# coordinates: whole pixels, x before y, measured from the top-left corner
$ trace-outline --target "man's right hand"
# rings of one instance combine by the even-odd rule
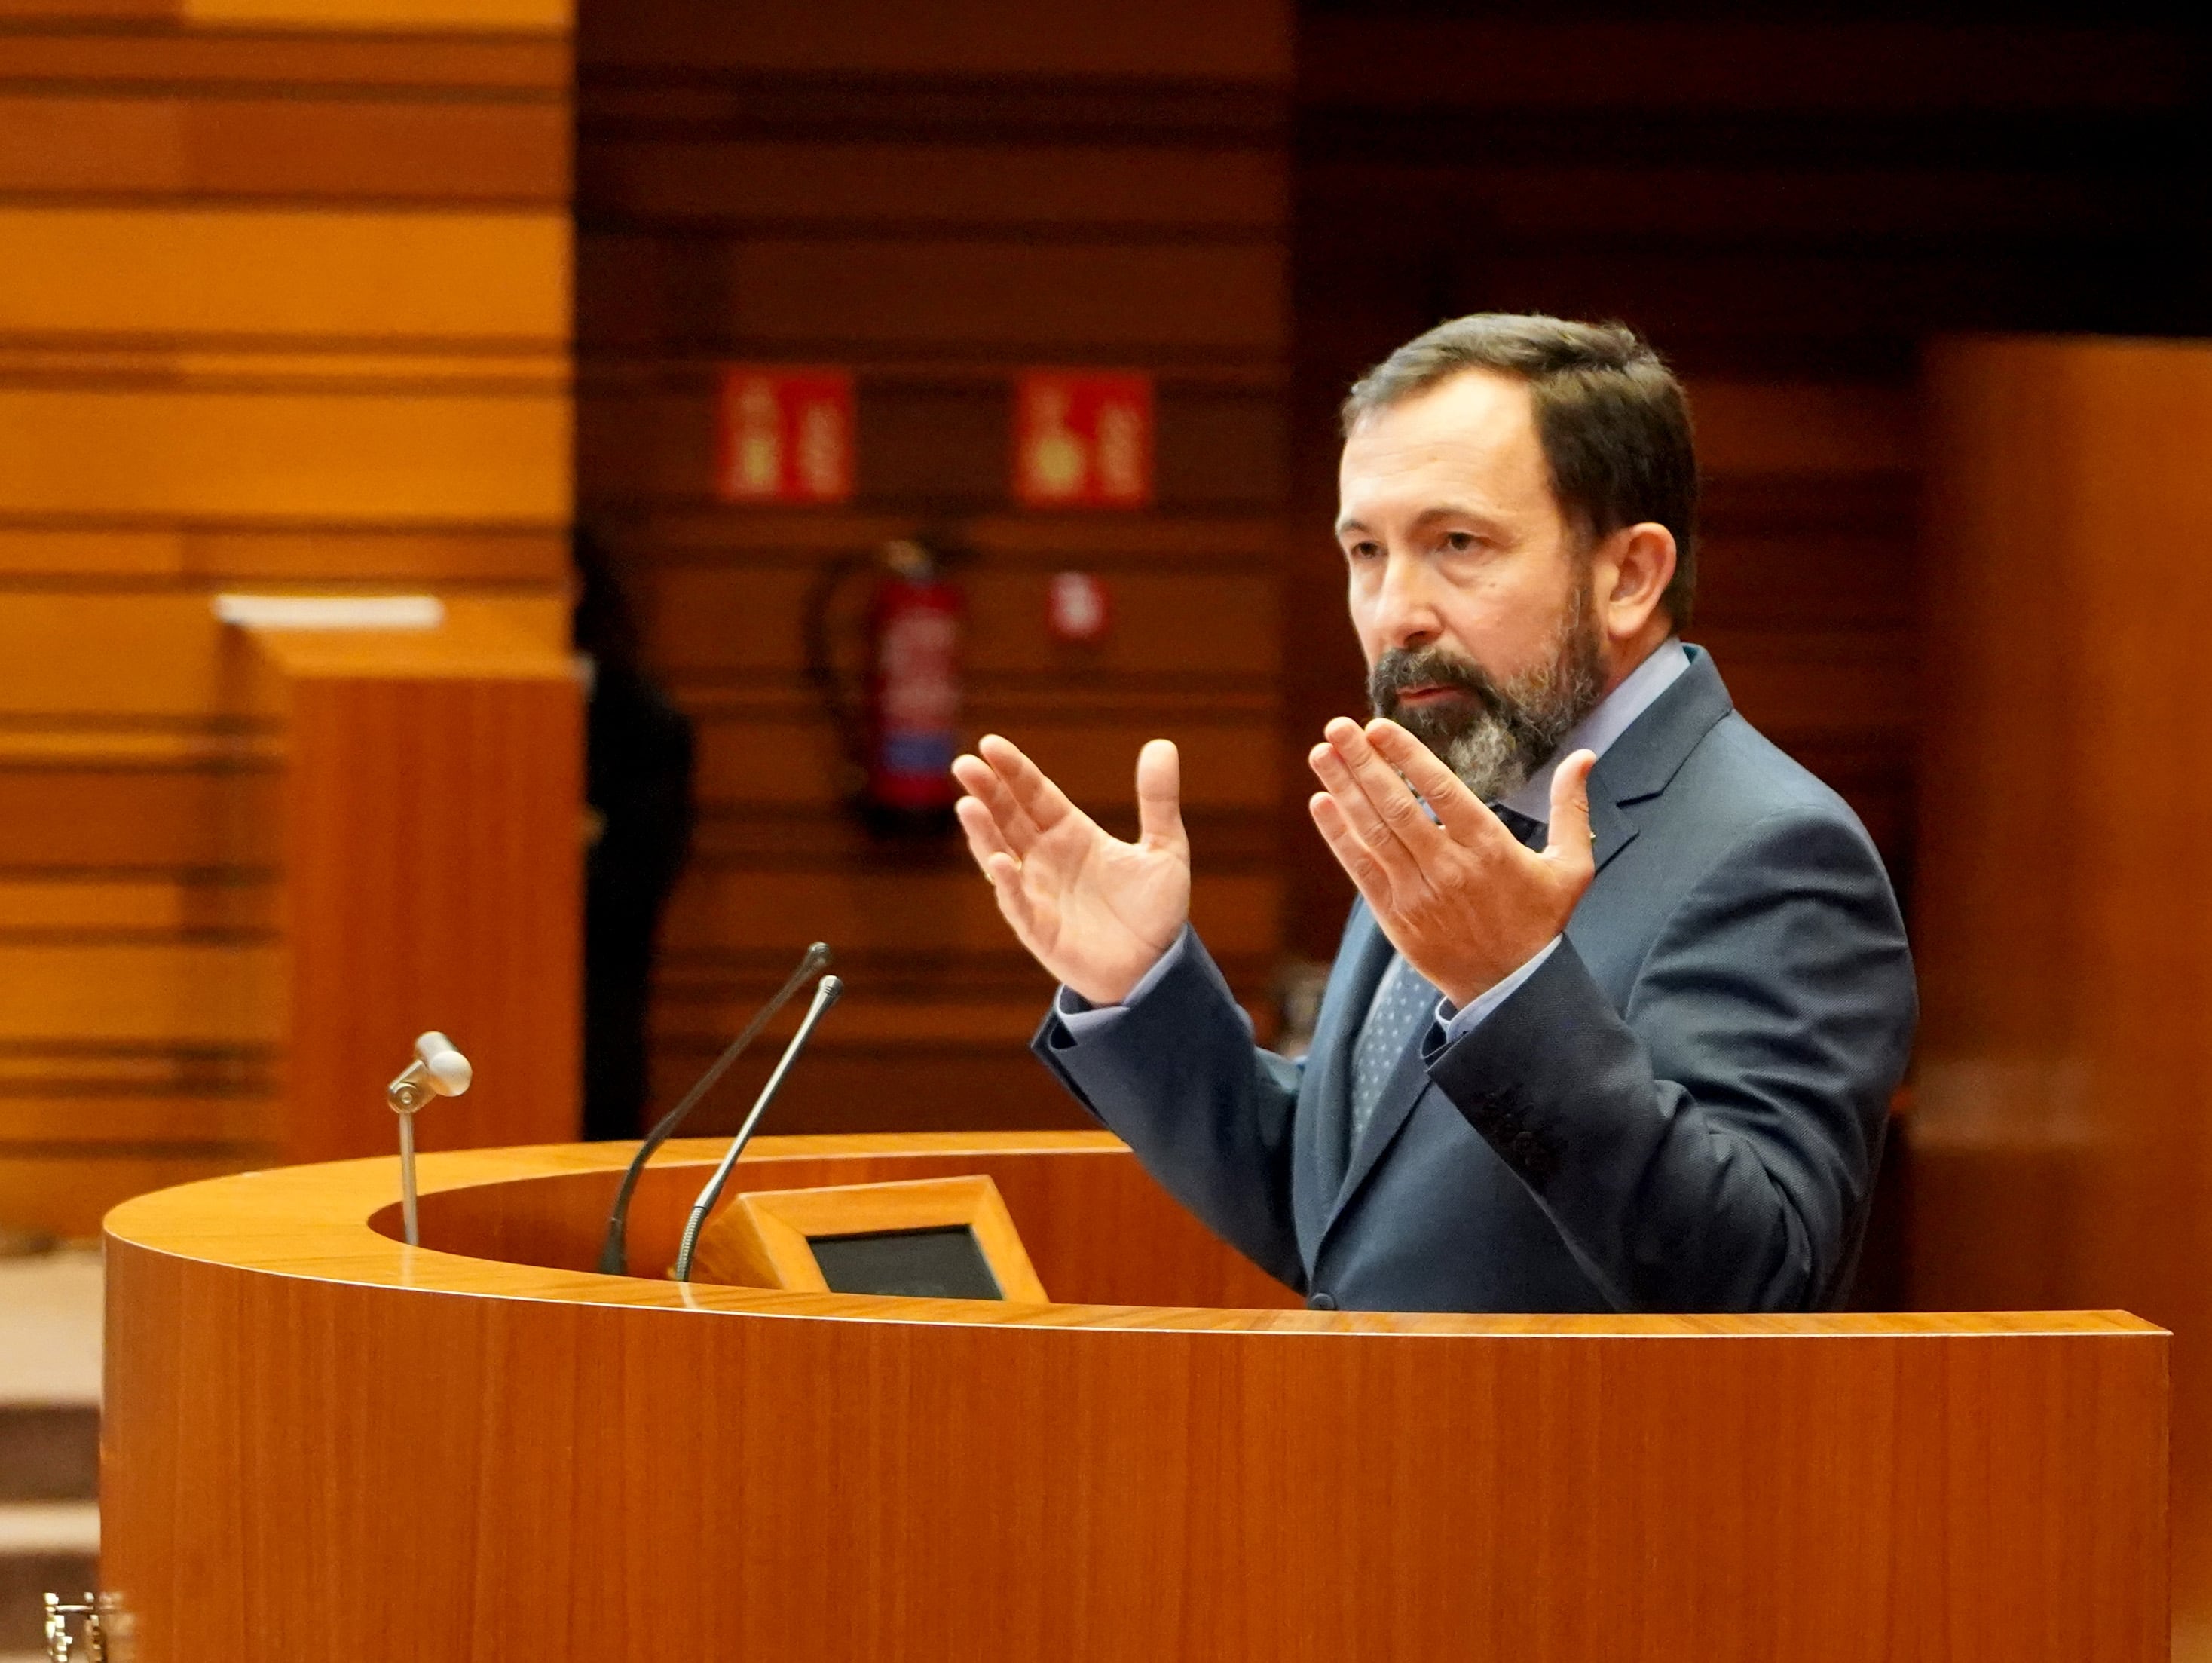
[[[1079,809],[1015,746],[998,735],[986,735],[974,753],[957,758],[952,772],[967,793],[956,808],[975,858],[994,887],[999,907],[1024,947],[1054,977],[1095,1005],[1119,1004],[1178,936],[1188,918],[1191,884],[1188,841],[1179,814],[1179,753],[1169,740],[1151,740],[1139,752],[1136,772],[1139,838],[1133,844],[1111,837]]]

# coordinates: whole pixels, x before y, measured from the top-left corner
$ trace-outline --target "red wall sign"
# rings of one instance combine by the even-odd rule
[[[1134,508],[1150,505],[1153,492],[1153,392],[1151,376],[1133,373],[1033,369],[1018,380],[1015,413],[1014,492],[1018,502],[1034,508]]]
[[[722,501],[763,503],[832,503],[848,501],[854,492],[854,410],[852,376],[846,370],[735,365],[724,369],[718,401],[715,489]]]

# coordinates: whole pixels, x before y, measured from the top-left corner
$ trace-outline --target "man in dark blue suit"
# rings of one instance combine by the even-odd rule
[[[1044,1062],[1199,1217],[1318,1307],[1462,1311],[1801,1310],[1833,1303],[1845,1291],[1917,1005],[1903,923],[1878,855],[1846,805],[1737,716],[1711,657],[1679,640],[1693,599],[1696,466],[1680,387],[1628,330],[1488,314],[1443,325],[1391,355],[1346,399],[1339,531],[1376,719],[1334,721],[1311,754],[1314,821],[1359,891],[1307,1059],[1295,1063],[1255,1046],[1246,1020],[1187,922],[1190,881],[1174,746],[1154,740],[1138,758],[1139,842],[1110,838],[1008,741],[993,735],[956,764],[970,844],[1017,935],[1064,984],[1035,1045]]]

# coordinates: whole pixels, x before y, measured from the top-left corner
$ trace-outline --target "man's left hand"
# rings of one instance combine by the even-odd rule
[[[1341,716],[1330,722],[1308,760],[1326,789],[1309,801],[1316,825],[1399,952],[1457,1008],[1465,1006],[1523,965],[1563,929],[1595,874],[1587,793],[1595,753],[1578,750],[1553,774],[1547,847],[1540,853],[1527,849],[1433,752],[1396,722],[1379,718],[1362,727]]]

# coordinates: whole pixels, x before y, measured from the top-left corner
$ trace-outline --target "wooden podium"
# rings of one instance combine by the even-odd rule
[[[440,627],[419,630],[240,630],[230,666],[240,704],[279,725],[282,976],[278,998],[281,1110],[271,1129],[281,1160],[322,1160],[384,1149],[393,1136],[383,1091],[422,1030],[447,1029],[477,1063],[487,1088],[420,1121],[425,1147],[484,1146],[576,1135],[584,798],[581,692],[565,645],[565,609],[540,600],[462,598],[445,602]]]
[[[628,1279],[589,1273],[627,1145],[460,1151],[425,1158],[422,1251],[400,1246],[391,1159],[246,1173],[142,1197],[110,1214],[102,1569],[139,1663],[714,1659],[1297,1660],[2151,1660],[2166,1655],[2166,1334],[2124,1313],[1774,1317],[1465,1317],[1309,1313],[1198,1227],[1103,1134],[762,1139],[731,1191],[984,1173],[997,1183],[1054,1305],[1031,1307],[678,1286],[660,1276],[717,1145],[673,1143],[639,1189]]]

